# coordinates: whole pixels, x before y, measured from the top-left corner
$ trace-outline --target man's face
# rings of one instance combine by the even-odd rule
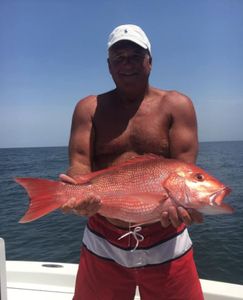
[[[126,41],[121,41],[112,46],[109,52],[108,65],[109,63],[109,69],[114,81],[118,87],[123,87],[132,85],[143,84],[147,82],[151,69],[151,58],[147,50],[144,49],[136,44],[132,42]]]

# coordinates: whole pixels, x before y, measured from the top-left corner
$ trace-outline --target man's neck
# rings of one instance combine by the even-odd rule
[[[127,91],[129,90],[124,91],[119,89],[119,88],[116,89],[116,93],[121,104],[122,104],[125,106],[129,106],[136,103],[139,103],[144,100],[149,93],[149,86],[139,90],[135,90]]]

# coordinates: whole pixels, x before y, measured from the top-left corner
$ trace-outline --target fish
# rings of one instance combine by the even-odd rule
[[[167,210],[170,205],[193,209],[205,214],[226,214],[233,213],[234,209],[228,204],[222,201],[232,190],[227,186],[201,168],[194,164],[188,163],[174,159],[169,159],[153,154],[148,154],[132,158],[132,159],[107,168],[79,176],[75,179],[78,184],[73,184],[41,178],[15,178],[16,182],[22,186],[28,193],[30,200],[28,209],[19,222],[24,223],[33,221],[61,207],[71,199],[80,203],[90,195],[94,195],[101,199],[101,204],[98,213],[108,218],[113,218],[135,224],[148,224],[156,222],[160,220],[162,212]]]

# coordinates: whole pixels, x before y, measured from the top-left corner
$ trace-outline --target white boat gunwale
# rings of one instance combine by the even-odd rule
[[[53,300],[72,300],[78,264],[74,264],[54,262],[42,262],[5,260],[5,252],[4,241],[0,237],[0,264],[1,298],[2,300],[31,299],[40,300],[38,299]],[[200,279],[205,299],[206,300],[243,300],[243,285],[229,283],[209,280],[204,279]],[[140,300],[138,289],[134,300]]]
[[[7,275],[7,283],[8,293],[12,289],[32,290],[32,293],[42,291],[55,293],[55,299],[61,299],[59,293],[66,294],[66,299],[72,299],[75,281],[78,265],[76,264],[40,262],[14,261],[6,261]],[[205,300],[243,300],[243,285],[200,279],[204,294]],[[138,292],[134,300],[140,300]]]

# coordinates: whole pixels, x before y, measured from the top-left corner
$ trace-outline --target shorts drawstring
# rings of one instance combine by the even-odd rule
[[[133,229],[132,230],[130,226],[129,227],[130,230],[126,233],[119,237],[118,240],[120,240],[128,236],[134,236],[132,237],[136,240],[136,244],[135,247],[130,251],[132,252],[136,250],[140,242],[142,242],[144,240],[144,236],[143,235],[139,233],[142,229],[142,227],[140,226],[138,226]]]

